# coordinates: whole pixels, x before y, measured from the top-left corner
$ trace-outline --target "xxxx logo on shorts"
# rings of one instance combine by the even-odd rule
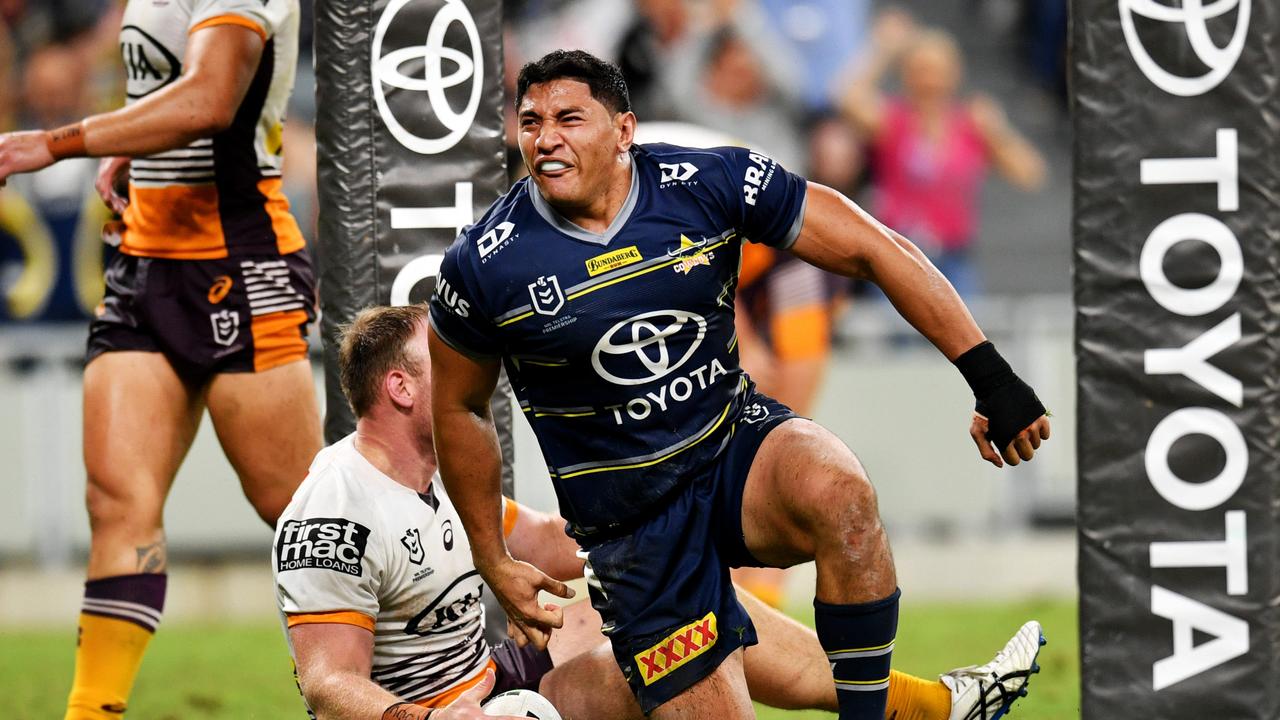
[[[233,282],[229,276],[225,275],[220,275],[213,283],[209,289],[207,295],[207,299],[210,304],[218,304],[224,299],[232,288]]]
[[[706,616],[680,628],[651,648],[635,655],[635,659],[642,675],[643,682],[647,686],[659,680],[705,652],[715,644],[717,637],[716,616],[710,611]]]

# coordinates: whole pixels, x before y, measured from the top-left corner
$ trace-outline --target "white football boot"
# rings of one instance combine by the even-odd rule
[[[1030,676],[1041,670],[1036,660],[1041,647],[1046,644],[1040,624],[1035,621],[1026,622],[991,661],[983,665],[959,668],[942,675],[939,680],[951,690],[952,706],[949,720],[997,720],[1005,715],[1016,700],[1027,695]]]

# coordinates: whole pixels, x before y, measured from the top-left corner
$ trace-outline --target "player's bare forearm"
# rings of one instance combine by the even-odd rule
[[[213,136],[231,125],[261,60],[264,42],[253,30],[237,25],[219,25],[195,31],[190,38],[184,71],[176,81],[124,108],[88,118],[83,123],[85,150],[89,156],[143,156],[183,147],[196,140]]]
[[[373,647],[373,634],[364,628],[338,623],[299,624],[288,630],[295,657],[300,688],[310,707],[321,720],[379,720],[386,709],[401,699],[379,686],[370,677]]]
[[[985,337],[953,287],[913,243],[876,220],[850,200],[834,190],[809,182],[806,207],[802,230],[791,250],[795,255],[821,268],[844,276],[865,278],[877,284],[904,318],[952,360],[984,341]]]
[[[386,709],[402,700],[378,685],[367,676],[363,677],[351,672],[310,673],[307,680],[302,680],[301,669],[299,683],[308,704],[319,720],[381,720]]]
[[[480,363],[459,353],[444,342],[431,330],[428,335],[432,364],[432,411],[433,433],[441,477],[469,537],[475,562],[482,574],[492,565],[508,556],[501,520],[501,453],[488,402],[497,383],[498,365]]]
[[[440,473],[470,540],[475,561],[482,572],[495,562],[508,556],[501,521],[501,458],[499,445],[492,419],[487,410],[481,415],[471,410],[445,410],[436,405],[433,432],[437,444]]]

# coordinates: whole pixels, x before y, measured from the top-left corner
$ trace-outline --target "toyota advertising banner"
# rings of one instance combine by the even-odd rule
[[[339,328],[367,306],[421,302],[429,298],[444,249],[506,189],[503,110],[502,3],[498,0],[378,0],[369,2],[316,1],[317,132],[320,215],[321,300],[327,396],[326,439],[331,442],[350,432],[355,426],[337,378],[337,340]],[[494,405],[509,469],[511,404],[495,400]]]
[[[1280,40],[1280,4],[1271,0],[1076,0],[1073,5],[1072,72],[1075,137],[1074,255],[1077,314],[1082,711],[1085,719],[1280,719],[1280,517],[1280,456]]]

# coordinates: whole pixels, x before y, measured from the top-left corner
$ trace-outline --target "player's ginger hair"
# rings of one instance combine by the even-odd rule
[[[425,303],[395,307],[376,307],[363,309],[350,324],[343,328],[339,352],[339,372],[342,389],[357,418],[364,416],[377,402],[386,373],[398,369],[418,376],[421,370],[407,348],[420,323],[429,322],[429,311]]]

